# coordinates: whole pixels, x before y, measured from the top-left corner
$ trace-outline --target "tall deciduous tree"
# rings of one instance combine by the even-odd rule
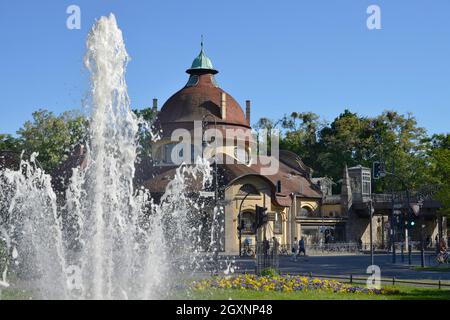
[[[158,128],[154,128],[153,125],[157,117],[157,110],[152,108],[147,108],[143,109],[136,109],[132,110],[135,114],[140,120],[138,135],[139,149],[139,156],[151,156],[151,140],[157,136],[159,132],[155,132],[159,129]]]
[[[21,141],[17,138],[13,137],[12,135],[6,134],[0,134],[0,151],[8,151],[19,152],[21,148]]]
[[[445,215],[450,216],[450,134],[442,135],[434,135],[431,140],[432,143],[432,147],[429,154],[429,159],[430,167],[429,165],[431,181],[439,185],[439,190],[435,196],[436,199],[442,203],[443,207],[440,211],[440,213]]]
[[[86,120],[84,116],[75,111],[68,111],[56,117],[51,111],[41,109],[33,113],[33,120],[25,122],[22,128],[17,132],[21,141],[21,147],[26,153],[39,152],[38,159],[45,170],[50,171],[56,168],[62,161],[66,159],[74,147],[79,143],[85,141],[86,127]]]
[[[300,113],[294,112],[289,116],[284,116],[281,120],[281,125],[284,130],[284,137],[280,144],[280,147],[287,149],[301,156],[306,163],[312,163],[316,161],[318,150],[318,143],[317,145],[319,131],[324,125],[320,120],[319,116],[312,112],[308,112]]]
[[[310,112],[302,113],[295,112],[288,116],[283,117],[280,121],[284,132],[280,146],[301,156],[306,164],[312,167],[315,171],[317,176],[329,176],[338,182],[342,177],[342,168],[347,164],[348,166],[361,165],[371,168],[373,161],[384,161],[387,165],[388,170],[391,170],[391,164],[395,163],[395,172],[396,178],[389,176],[375,183],[375,191],[379,192],[383,191],[404,189],[404,184],[411,188],[415,188],[428,181],[427,162],[427,152],[430,146],[425,130],[417,125],[417,121],[411,114],[403,115],[393,111],[385,111],[376,117],[364,117],[350,111],[346,110],[330,123],[326,124],[315,114]]]

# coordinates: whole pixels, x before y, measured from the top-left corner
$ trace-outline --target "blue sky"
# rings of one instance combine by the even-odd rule
[[[187,82],[185,71],[199,51],[200,35],[204,35],[206,52],[220,72],[216,78],[220,85],[243,106],[246,99],[252,100],[252,122],[263,116],[276,119],[292,112],[313,111],[330,121],[346,108],[367,116],[376,115],[387,109],[394,109],[402,113],[411,112],[417,117],[419,124],[432,133],[449,132],[450,106],[450,1],[446,0],[371,0],[282,0],[278,1],[248,0],[212,1],[208,0],[182,1],[94,0],[44,1],[0,0],[0,132],[13,133],[39,108],[46,108],[56,113],[79,108],[88,88],[88,76],[82,64],[86,35],[96,18],[113,12],[123,32],[127,49],[132,59],[128,66],[127,79],[131,100],[134,108],[150,107],[152,98],[157,97],[161,104]],[[368,30],[366,26],[367,7],[373,3],[381,7],[382,30]],[[81,7],[81,30],[66,29],[66,9],[71,3]]]

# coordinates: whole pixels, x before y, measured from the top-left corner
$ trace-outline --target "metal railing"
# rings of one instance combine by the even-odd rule
[[[417,202],[421,200],[431,200],[433,195],[439,190],[439,185],[429,185],[425,186],[418,190],[410,190],[409,198],[410,202]],[[387,193],[385,194],[372,194],[372,198],[374,202],[392,202],[392,193]],[[406,191],[398,191],[393,194],[394,198],[394,202],[399,203],[406,203],[408,198]]]
[[[264,270],[269,269],[274,269],[278,271],[279,267],[279,261],[278,257],[279,249],[279,245],[277,242],[267,241],[262,241],[257,243],[256,250],[256,274],[261,274]]]
[[[373,244],[374,250],[384,250],[388,252],[392,251],[392,245],[387,241],[386,240],[384,244],[381,244],[379,240],[377,242]],[[408,245],[411,247],[411,251],[420,251],[421,249],[421,242],[419,241],[409,241]],[[395,241],[395,248],[397,253],[398,253],[403,249],[405,252],[409,250],[408,249],[405,242],[401,242],[397,241],[396,243]],[[361,251],[366,251],[370,250],[370,243],[363,243],[361,247]],[[437,248],[430,243],[428,245],[424,243],[424,249],[428,251],[433,250]]]
[[[313,253],[324,254],[336,254],[340,253],[342,254],[355,253],[359,253],[360,249],[359,245],[355,242],[350,242],[346,243],[338,243],[310,244],[306,245],[306,248],[307,252]]]
[[[438,289],[446,288],[450,288],[450,283],[444,282],[440,279],[433,281],[427,280],[421,281],[417,281],[406,279],[402,279],[394,277],[390,278],[381,278],[379,282],[393,285],[402,284],[406,285],[425,286],[438,287]],[[350,283],[350,284],[357,283],[362,283],[366,284],[367,279],[371,275],[355,275],[351,274],[347,275],[328,275],[308,273],[295,273],[288,273],[292,275],[297,275],[314,278],[330,279],[334,279]]]
[[[344,254],[359,254],[362,248],[356,243],[354,242],[343,242],[341,243],[305,244],[306,255],[321,255]],[[292,244],[284,244],[280,246],[279,255],[284,256],[290,256],[293,254],[292,249]],[[297,248],[298,251],[298,245]]]
[[[355,242],[338,242],[340,243],[306,244],[305,249],[307,255],[325,255],[348,254],[362,254],[370,250],[370,243],[363,243],[359,244]],[[258,248],[253,244],[246,245],[244,243],[241,247],[241,256],[254,258]],[[278,245],[277,250],[278,256],[292,256],[292,245],[289,243]],[[378,242],[373,244],[374,250],[378,250],[382,251],[391,252],[392,248],[387,240],[384,244]],[[411,246],[411,251],[418,252],[421,250],[421,241],[409,241],[409,245]],[[406,253],[409,251],[404,242],[395,242],[396,250],[399,255],[402,250]],[[425,247],[426,251],[435,251],[435,246],[431,244]],[[270,248],[272,248],[272,242],[270,242]]]
[[[341,199],[341,195],[327,195],[323,197],[323,204],[327,204],[340,203]]]

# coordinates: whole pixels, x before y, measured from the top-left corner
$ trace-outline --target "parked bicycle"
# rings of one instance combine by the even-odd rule
[[[450,262],[450,256],[448,252],[441,252],[437,254],[436,258],[436,262],[439,264],[449,264]]]
[[[244,246],[244,248],[242,248],[241,252],[241,256],[254,257],[255,255],[254,251],[253,250],[250,246]]]
[[[286,245],[280,245],[279,250],[279,255],[286,256],[290,255],[290,254],[289,250],[288,250]]]

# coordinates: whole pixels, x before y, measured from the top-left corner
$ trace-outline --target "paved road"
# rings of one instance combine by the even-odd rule
[[[283,273],[308,273],[330,275],[366,275],[367,268],[370,264],[370,255],[355,255],[341,256],[321,256],[299,257],[297,261],[293,261],[288,257],[280,256],[280,271]],[[392,265],[392,256],[387,254],[376,254],[374,258],[374,263],[380,267],[382,277],[404,279],[415,279],[450,280],[450,272],[440,271],[420,271],[412,270],[408,265],[408,260],[406,254],[404,262],[402,262],[400,256],[397,256],[397,263]],[[238,258],[236,260],[236,265],[241,272],[246,271],[254,271],[255,267],[255,260],[247,258]],[[420,265],[420,255],[415,253],[412,257],[412,265]],[[433,260],[426,259],[426,265]]]

